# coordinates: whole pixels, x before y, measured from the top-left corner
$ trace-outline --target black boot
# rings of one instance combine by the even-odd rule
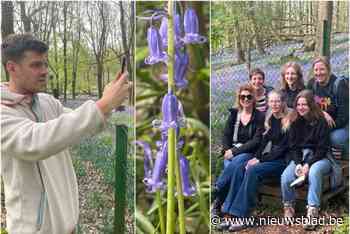
[[[221,199],[217,198],[213,201],[211,211],[211,213],[212,216],[221,216],[221,209],[223,202]]]

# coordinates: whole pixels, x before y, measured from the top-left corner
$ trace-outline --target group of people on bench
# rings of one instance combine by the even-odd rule
[[[265,75],[261,69],[255,69],[250,72],[249,83],[241,86],[237,93],[237,107],[231,109],[224,131],[223,142],[224,168],[214,185],[213,194],[214,198],[212,214],[233,217],[248,217],[255,206],[258,187],[265,178],[281,178],[281,187],[284,210],[284,217],[293,217],[295,213],[295,187],[290,184],[299,177],[303,177],[308,182],[307,207],[307,216],[311,220],[318,217],[321,201],[323,175],[331,175],[331,187],[335,188],[341,185],[341,169],[336,160],[348,156],[349,115],[348,104],[348,84],[346,79],[338,78],[332,73],[329,61],[324,57],[318,57],[312,62],[313,76],[305,87],[301,67],[296,62],[289,62],[282,67],[280,90],[275,90],[271,87],[264,85]],[[244,223],[223,222],[218,228],[236,231],[246,227]],[[312,230],[316,227],[312,221],[304,225],[305,229]]]

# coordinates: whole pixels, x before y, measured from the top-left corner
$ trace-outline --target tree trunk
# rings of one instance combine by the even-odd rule
[[[24,31],[27,32],[31,32],[31,24],[30,19],[27,15],[26,13],[25,2],[23,1],[18,2],[20,3],[21,18],[22,24],[23,22]]]
[[[124,18],[124,14],[123,1],[119,1],[120,15],[120,24],[121,30],[122,42],[124,54],[126,59],[127,69],[129,73],[130,75],[131,73],[131,65],[130,58],[129,47],[127,43],[127,31],[125,26],[126,26]]]
[[[68,101],[67,100],[67,93],[68,79],[67,62],[67,2],[64,2],[63,7],[64,28],[63,39],[63,50],[64,68],[64,102]]]
[[[7,35],[15,33],[14,32],[14,9],[13,2],[11,1],[2,1],[1,3],[2,19],[1,24],[2,36],[3,40]]]
[[[14,18],[13,13],[14,15],[14,9],[13,2],[9,1],[2,1],[1,4],[1,10],[2,14],[1,21],[2,39],[6,38],[9,34],[13,34],[14,32]],[[9,75],[6,69],[4,69],[5,71],[5,75],[6,81],[9,81]]]
[[[326,2],[319,2],[318,13],[318,24],[316,38],[317,38],[316,43],[316,51],[317,55],[322,55],[328,57],[330,56],[330,50],[331,30],[332,20],[333,6],[333,2],[329,1],[324,1]]]
[[[99,98],[101,98],[103,93],[102,77],[103,73],[103,66],[102,61],[98,60],[97,61],[97,78],[98,90],[98,94]],[[100,59],[102,59],[101,57]]]
[[[335,28],[334,32],[341,32],[340,27],[340,21],[339,23],[340,19],[339,21],[340,15],[340,8],[341,2],[339,1],[336,2],[336,6],[335,11],[336,9],[335,18]]]
[[[76,87],[77,79],[78,67],[80,46],[81,34],[81,24],[79,21],[77,22],[78,26],[76,29],[78,31],[78,35],[77,39],[74,39],[74,37],[72,34],[72,40],[73,40],[72,44],[73,48],[72,47],[73,52],[73,56],[72,71],[72,97],[74,101],[76,97]],[[79,17],[77,18],[80,18],[80,13],[79,9],[77,9]],[[74,29],[71,31],[75,31],[75,29]]]
[[[250,73],[251,67],[251,39],[249,39],[247,43],[247,60],[246,62],[248,74]]]
[[[241,37],[240,33],[236,33],[236,44],[237,60],[237,64],[241,64],[245,62],[245,55],[244,50],[242,44]],[[234,24],[235,30],[235,32],[239,32],[239,27],[238,20],[235,20]]]

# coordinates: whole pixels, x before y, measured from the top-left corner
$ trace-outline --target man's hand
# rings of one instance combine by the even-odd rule
[[[335,127],[335,121],[333,119],[327,112],[323,111],[323,114],[328,124],[331,128]]]
[[[103,93],[103,96],[96,103],[97,105],[100,109],[102,113],[106,115],[110,112],[115,108],[121,105],[121,104],[128,96],[130,85],[127,78],[128,74],[127,72],[123,73],[124,74],[118,73],[118,74],[115,79],[105,86]]]
[[[228,159],[227,160],[232,158],[233,157],[233,153],[232,153],[231,149],[227,149],[229,150],[226,150],[224,155],[224,159]]]
[[[248,170],[248,168],[257,164],[260,162],[259,159],[255,158],[251,158],[253,159],[250,159],[247,163],[245,167],[246,170]]]

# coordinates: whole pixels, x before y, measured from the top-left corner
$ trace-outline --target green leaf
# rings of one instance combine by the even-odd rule
[[[137,227],[146,233],[150,233],[151,234],[156,232],[156,230],[152,223],[148,220],[146,216],[144,216],[136,207],[135,215],[136,219],[136,223]]]

